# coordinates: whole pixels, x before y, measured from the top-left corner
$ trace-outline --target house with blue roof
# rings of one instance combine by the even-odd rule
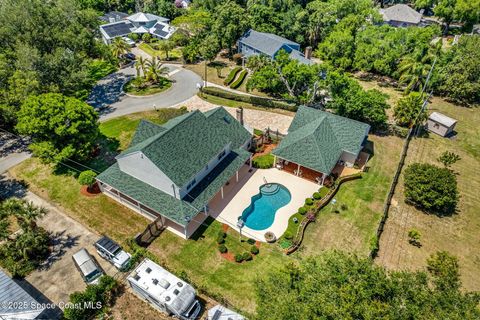
[[[209,202],[217,195],[223,199],[224,195],[224,186],[239,181],[239,170],[247,163],[251,165],[251,153],[248,151],[251,145],[253,133],[243,125],[243,120],[234,118],[222,106],[203,113],[197,110],[172,119],[163,125],[159,125],[146,121],[140,122],[129,147],[116,157],[116,163],[97,176],[97,181],[103,193],[114,199],[185,239],[190,237],[209,215]]]
[[[249,29],[237,42],[238,52],[247,58],[254,55],[262,54],[274,59],[280,50],[284,50],[289,54],[291,58],[305,64],[312,64],[313,62],[300,51],[300,44],[274,34],[270,33],[259,32],[252,29]]]

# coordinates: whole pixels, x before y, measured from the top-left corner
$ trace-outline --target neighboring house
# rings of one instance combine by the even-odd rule
[[[245,320],[245,318],[241,315],[221,305],[217,305],[208,310],[208,313],[207,320]]]
[[[312,64],[313,62],[300,51],[300,45],[297,43],[271,33],[258,32],[250,28],[237,42],[238,52],[247,58],[254,55],[262,54],[274,59],[280,50],[284,50],[289,53],[291,58],[305,64]]]
[[[149,259],[145,259],[140,264],[128,277],[127,280],[133,290],[141,299],[145,300],[157,309],[175,317],[184,320],[197,319],[202,307],[196,297],[196,293],[194,288],[190,285],[166,270]]]
[[[380,9],[380,13],[383,17],[384,21],[388,24],[395,27],[399,27],[418,26],[422,21],[422,13],[418,12],[407,5],[403,4],[397,4],[385,9]]]
[[[100,20],[105,21],[103,22],[109,23],[118,22],[126,19],[129,15],[125,13],[117,11],[113,11],[109,12],[100,17]]]
[[[116,157],[117,162],[97,177],[101,190],[118,201],[160,224],[183,238],[189,238],[206,218],[209,214],[208,204],[218,194],[223,195],[223,185],[239,180],[239,170],[246,162],[250,162],[251,155],[247,150],[251,147],[252,134],[223,108],[223,106],[203,113],[197,110],[175,118],[162,125],[157,125],[147,121],[140,122],[129,148]]]
[[[428,117],[426,125],[426,129],[443,137],[445,137],[453,133],[457,120],[456,120],[438,112],[434,112]]]
[[[304,106],[300,106],[289,128],[287,135],[271,153],[276,156],[275,164],[282,166],[292,165],[296,168],[295,172],[298,176],[304,167],[305,168],[318,173],[319,183],[323,183],[324,179],[331,174],[337,164],[343,166],[350,167],[354,166],[364,145],[367,140],[370,127],[369,125],[361,122]]]
[[[29,294],[4,272],[0,269],[0,320],[24,320],[37,319],[45,309],[38,301]]]
[[[191,1],[189,0],[175,0],[175,6],[178,8],[188,8],[191,3]]]
[[[168,39],[176,30],[176,28],[169,25],[169,19],[155,15],[141,12],[128,16],[124,16],[125,14],[119,15],[122,13],[114,12],[102,16],[101,20],[109,19],[110,23],[99,26],[104,43],[110,44],[114,38],[126,36],[132,33],[135,33],[141,35],[148,33],[160,39]]]

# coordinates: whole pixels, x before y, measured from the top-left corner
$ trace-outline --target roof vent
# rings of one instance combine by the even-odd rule
[[[147,272],[148,274],[151,273],[152,269],[148,267],[146,270],[146,274]]]
[[[180,291],[176,289],[173,291],[174,295],[178,295],[180,292]]]
[[[159,284],[162,288],[167,289],[170,287],[170,283],[166,280],[165,279],[161,279],[159,282]]]
[[[165,302],[166,300],[167,302],[171,300],[172,299],[168,296],[166,296],[165,298]]]
[[[230,124],[230,118],[226,116],[223,117],[223,118],[226,123]]]
[[[177,286],[179,287],[183,287],[183,283],[181,282],[177,282]]]
[[[153,284],[156,285],[157,285],[159,281],[157,280],[159,279],[153,279]]]
[[[135,274],[133,277],[135,281],[139,281],[140,277],[138,274]]]

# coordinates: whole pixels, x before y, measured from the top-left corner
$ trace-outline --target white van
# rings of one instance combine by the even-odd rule
[[[100,277],[104,274],[102,270],[95,261],[85,248],[82,248],[72,256],[72,258],[77,268],[80,272],[84,280],[88,284],[98,284]]]

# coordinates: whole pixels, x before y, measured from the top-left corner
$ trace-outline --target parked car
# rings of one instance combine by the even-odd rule
[[[124,58],[128,60],[132,61],[136,60],[136,55],[130,52],[129,52],[125,54],[124,53]]]
[[[118,270],[124,270],[130,261],[131,255],[123,250],[116,242],[106,236],[101,237],[94,245],[99,255],[114,265]]]
[[[122,37],[122,38],[125,42],[125,43],[131,47],[134,47],[135,45],[135,41],[134,41],[131,39],[127,37]]]
[[[82,248],[72,256],[72,258],[77,268],[80,272],[84,280],[88,284],[97,284],[101,276],[104,274],[102,270],[94,259],[88,252],[85,248]]]

